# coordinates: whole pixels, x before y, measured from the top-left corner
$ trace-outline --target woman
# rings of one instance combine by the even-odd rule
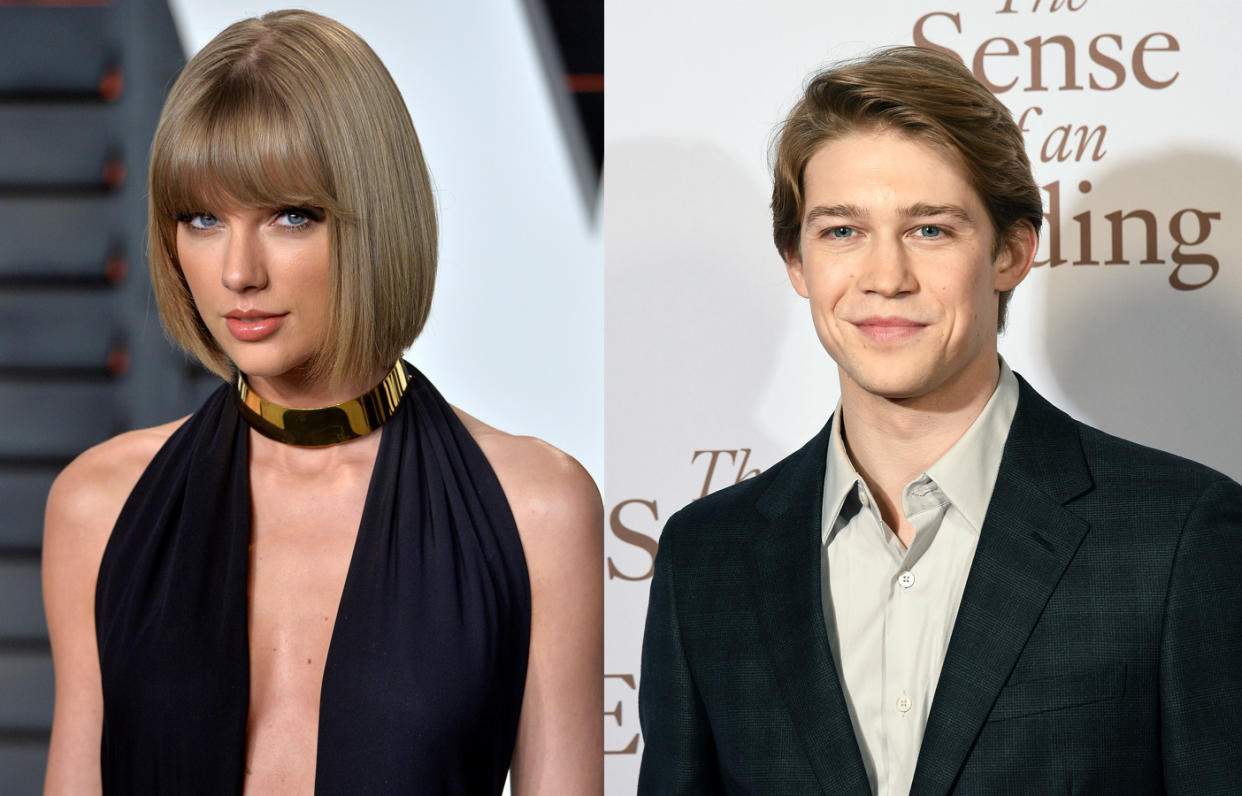
[[[513,793],[589,793],[602,791],[602,515],[595,485],[573,460],[538,440],[507,435],[447,405],[421,374],[399,360],[427,317],[435,273],[436,227],[429,181],[409,115],[388,73],[367,45],[340,24],[309,12],[285,11],[234,24],[191,59],[169,95],[152,148],[149,217],[152,278],[164,323],[175,340],[227,382],[190,418],[116,437],[84,453],[61,474],[49,495],[44,554],[45,601],[56,671],[56,701],[47,780],[48,793],[496,793],[511,762]]]

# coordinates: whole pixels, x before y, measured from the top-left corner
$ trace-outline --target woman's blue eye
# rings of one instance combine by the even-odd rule
[[[288,208],[281,211],[277,217],[277,222],[282,226],[293,228],[301,228],[309,226],[314,222],[323,221],[323,214],[307,208]]]
[[[209,213],[193,213],[188,217],[188,222],[191,227],[198,229],[209,229],[218,224],[218,219]]]

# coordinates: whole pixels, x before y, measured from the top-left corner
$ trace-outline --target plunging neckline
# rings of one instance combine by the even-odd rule
[[[371,500],[379,474],[379,465],[391,436],[384,433],[384,426],[371,433],[380,434],[363,498],[363,508],[350,550],[346,571],[336,603],[331,629],[318,684],[318,703],[315,713],[315,772],[312,782],[312,792],[317,793],[322,732],[322,706],[324,702],[324,685],[329,664],[334,660],[334,651],[339,645],[337,640],[341,610],[352,581],[356,580],[356,569],[363,533],[373,519],[371,515],[377,510]],[[253,661],[251,614],[253,609],[251,576],[253,571],[254,513],[253,479],[251,470],[252,436],[259,433],[247,426],[243,435],[242,454],[247,464],[245,489],[248,497],[244,513],[248,542],[245,571],[245,582],[247,586],[246,610],[247,690],[247,709],[243,738],[248,751],[251,729],[250,712],[253,689],[251,674]],[[247,772],[250,768],[250,757],[248,753],[243,756]],[[242,785],[242,794],[246,792],[245,778]]]
[[[530,585],[520,538],[506,497],[485,455],[443,397],[416,369],[406,366],[412,380],[398,412],[384,425],[324,658],[316,720],[314,790],[318,796],[364,792],[469,794],[499,794],[513,753],[529,655]],[[223,384],[159,451],[126,501],[103,556],[96,584],[96,623],[103,702],[101,770],[105,793],[144,794],[194,792],[237,794],[243,792],[251,705],[250,542],[252,531],[249,430],[240,417],[231,388]]]

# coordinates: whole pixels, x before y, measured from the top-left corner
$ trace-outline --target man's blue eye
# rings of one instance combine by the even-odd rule
[[[926,238],[934,238],[942,236],[943,230],[937,226],[929,225],[925,225],[920,228],[920,234]]]
[[[830,230],[829,233],[833,238],[847,238],[851,236],[854,231],[848,227],[835,227]]]

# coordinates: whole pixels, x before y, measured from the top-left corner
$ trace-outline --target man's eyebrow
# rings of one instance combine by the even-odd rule
[[[804,223],[808,224],[820,218],[869,218],[869,213],[866,209],[856,205],[848,204],[836,204],[825,206],[816,206],[808,211]]]
[[[941,216],[947,216],[964,225],[975,226],[975,221],[963,207],[952,204],[917,203],[899,210],[900,215],[906,218],[923,218]],[[843,203],[839,204],[815,206],[808,211],[804,223],[809,224],[821,218],[840,219],[867,219],[871,215],[866,208],[853,204]]]
[[[922,218],[940,216],[948,216],[965,225],[974,226],[975,221],[964,208],[951,204],[939,204],[917,203],[900,211],[903,216],[911,218]]]

